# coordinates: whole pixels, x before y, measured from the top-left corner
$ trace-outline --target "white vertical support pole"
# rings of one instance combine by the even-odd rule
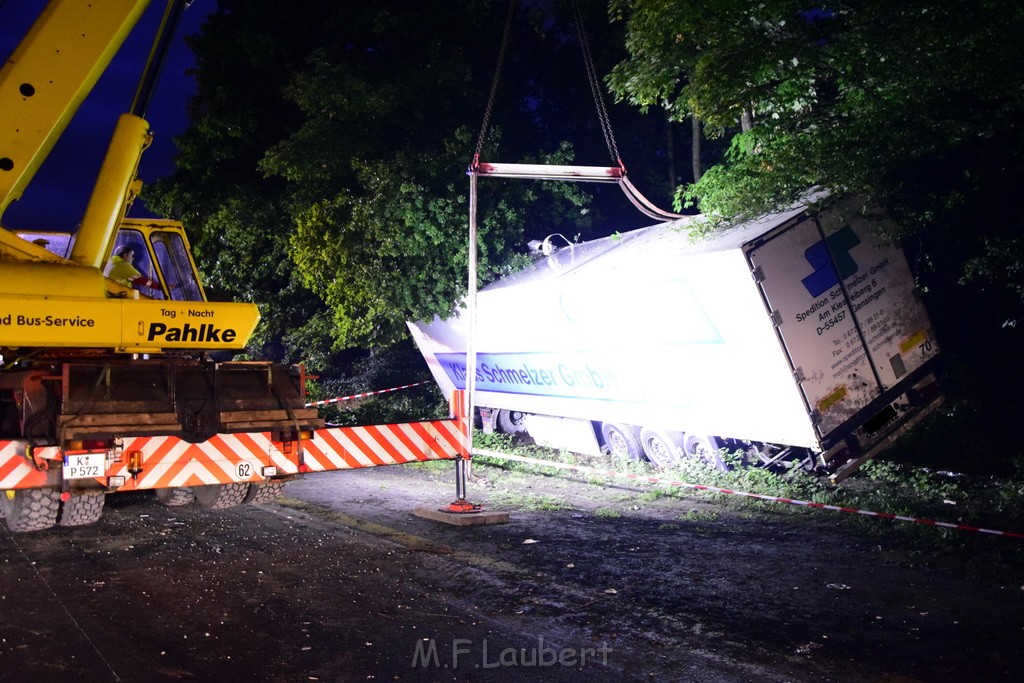
[[[467,313],[466,384],[467,442],[468,456],[472,457],[475,416],[476,358],[475,340],[476,334],[477,272],[477,186],[478,175],[474,167],[469,170],[470,182],[469,211],[467,299]],[[456,462],[456,478],[457,498],[462,501],[466,499],[467,472],[469,461],[461,459]]]

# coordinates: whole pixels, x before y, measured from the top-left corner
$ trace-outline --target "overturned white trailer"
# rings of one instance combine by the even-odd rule
[[[574,443],[556,443],[584,451],[598,448],[667,465],[682,457],[702,457],[721,467],[720,447],[740,448],[765,464],[796,454],[843,476],[941,402],[934,369],[939,351],[902,249],[879,235],[879,223],[866,219],[851,200],[817,214],[804,207],[737,225],[694,244],[687,233],[688,218],[562,248],[546,258],[479,291],[477,306],[475,401],[486,426],[513,432],[525,430],[551,444],[554,426],[576,426]],[[466,384],[466,318],[458,316],[408,325],[439,386],[447,393]]]

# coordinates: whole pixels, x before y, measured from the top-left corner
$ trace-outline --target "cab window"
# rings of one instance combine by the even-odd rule
[[[159,267],[172,300],[185,301],[202,301],[203,297],[188,252],[182,239],[178,233],[165,231],[158,231],[151,234],[151,242]]]
[[[113,255],[117,254],[123,247],[130,247],[133,253],[132,266],[143,276],[156,282],[160,281],[159,274],[150,256],[150,252],[146,247],[146,240],[141,232],[133,229],[124,228],[118,231],[111,257],[105,270],[105,274],[109,275],[113,262]],[[149,298],[160,299],[165,298],[162,290],[158,287],[153,288],[145,287],[135,287],[141,294]]]

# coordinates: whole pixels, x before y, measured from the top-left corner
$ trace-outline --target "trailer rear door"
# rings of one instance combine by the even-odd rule
[[[914,281],[901,248],[877,235],[878,224],[865,221],[852,212],[841,220],[839,211],[817,217],[805,217],[749,247],[748,256],[788,356],[820,438],[824,439],[861,409],[897,385],[902,379],[938,352],[925,311],[916,294]]]

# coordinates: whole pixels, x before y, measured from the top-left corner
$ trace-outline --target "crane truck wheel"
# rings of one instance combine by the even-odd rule
[[[249,504],[266,504],[274,502],[282,493],[285,483],[281,481],[273,481],[265,483],[257,483],[251,484],[243,502]]]
[[[660,468],[667,468],[679,463],[684,454],[683,448],[685,436],[682,432],[671,430],[659,430],[647,428],[643,428],[640,435],[640,439],[644,453],[648,460]]]
[[[724,446],[722,440],[717,437],[691,434],[686,434],[684,450],[688,457],[696,458],[705,464],[720,471],[725,471],[729,469],[722,457],[721,450]]]
[[[196,502],[202,507],[210,509],[225,509],[239,505],[244,501],[250,487],[249,483],[232,483],[228,484],[216,484],[193,487]]]
[[[639,460],[643,458],[644,453],[640,438],[641,432],[640,428],[635,426],[617,423],[601,423],[601,433],[603,441],[607,446],[611,455],[617,459]]]
[[[155,490],[155,495],[158,502],[163,505],[171,507],[185,506],[195,501],[195,494],[192,487],[176,487],[174,488],[161,488]]]
[[[497,417],[497,423],[500,431],[509,434],[522,434],[526,432],[525,418],[527,414],[521,411],[499,409]]]
[[[101,490],[90,490],[71,493],[71,498],[61,503],[57,522],[62,526],[80,526],[97,522],[102,515],[106,494]]]
[[[51,527],[56,523],[60,503],[58,491],[51,489],[20,489],[0,492],[0,507],[6,520],[7,528],[14,533],[19,533],[43,530]]]

